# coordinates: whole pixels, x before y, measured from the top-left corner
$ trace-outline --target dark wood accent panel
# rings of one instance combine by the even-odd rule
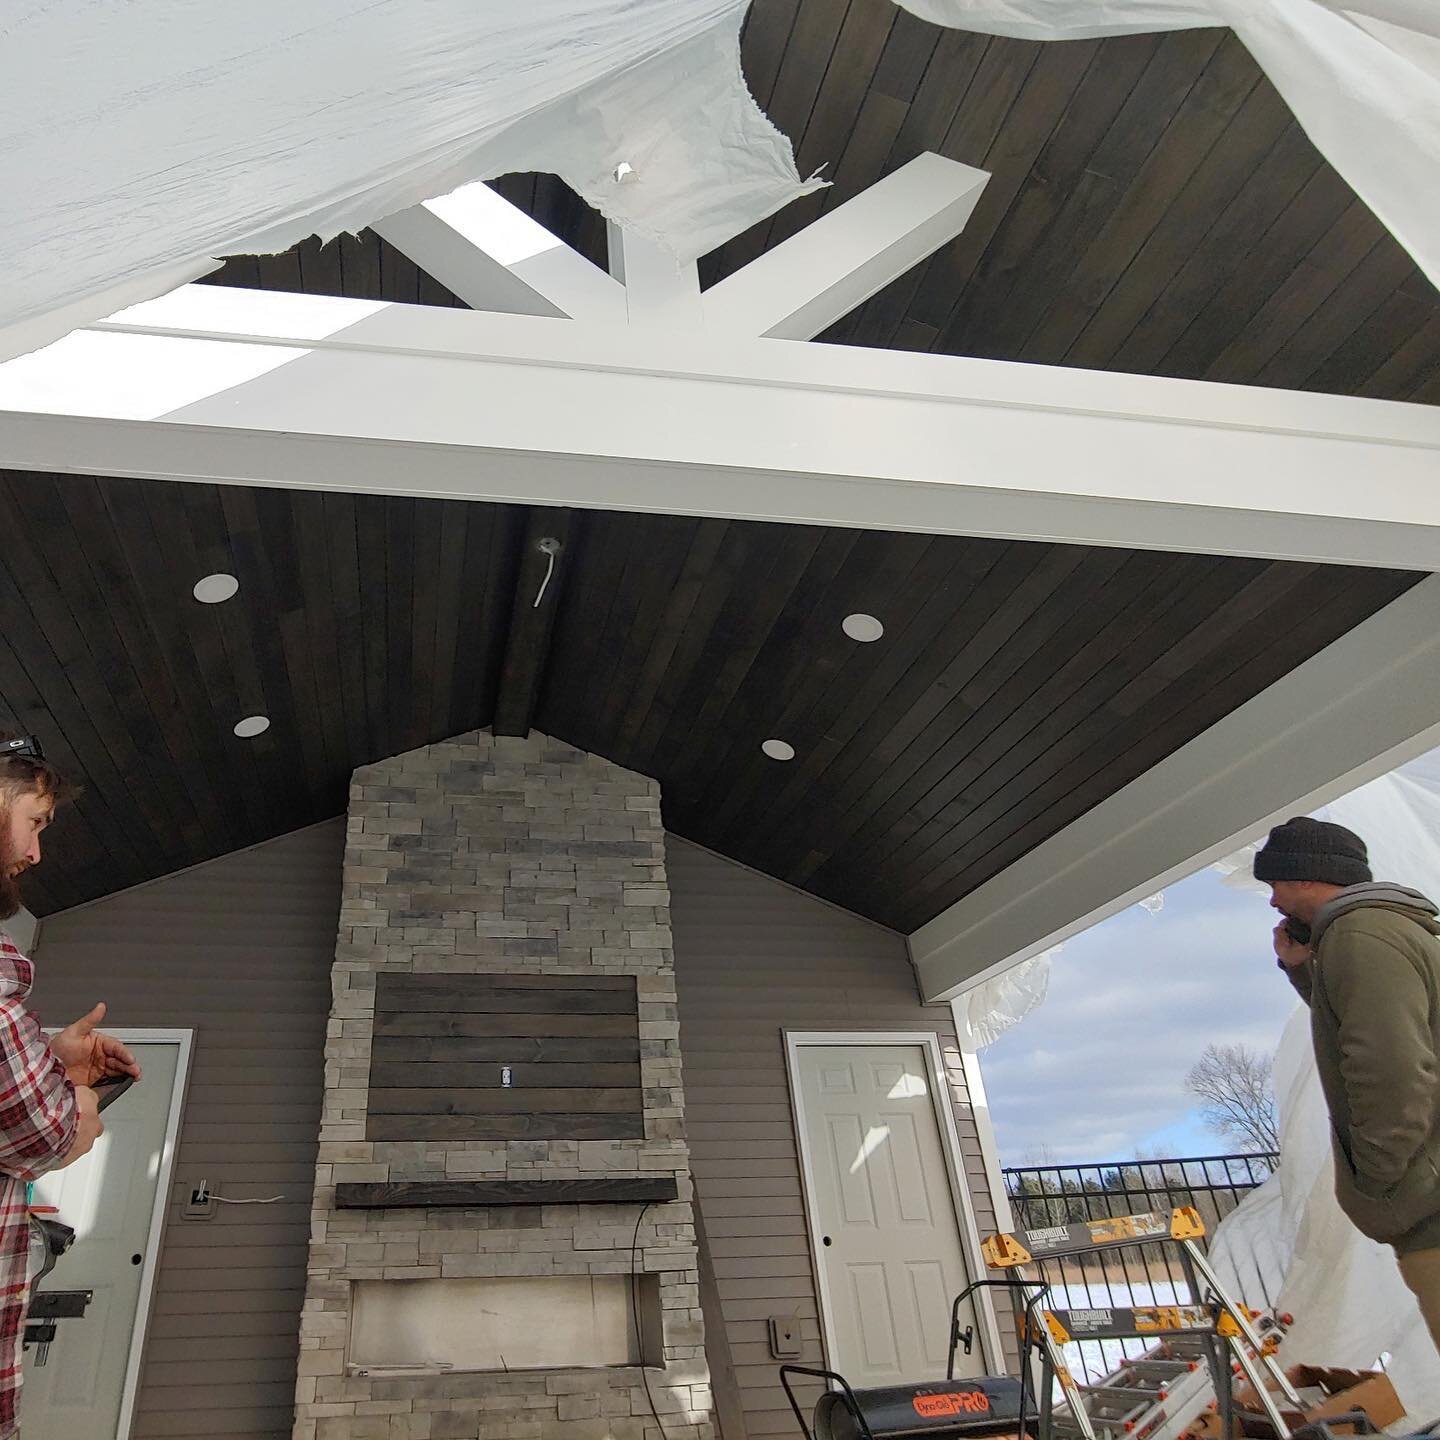
[[[528,1091],[536,1087],[625,1087],[634,1084],[635,1072],[633,1060],[589,1063],[582,1060],[558,1059],[551,1063],[542,1059],[534,1062],[514,1063],[508,1051],[503,1051],[503,1060],[493,1055],[455,1054],[447,1049],[437,1053],[433,1041],[429,1052],[437,1062],[460,1060],[470,1063],[492,1061],[489,1065],[476,1065],[473,1076],[468,1078],[466,1088],[497,1088],[503,1086],[502,1066],[511,1070],[511,1084],[514,1089]],[[373,1042],[372,1059],[377,1065],[396,1064],[412,1048],[391,1040]],[[447,1068],[442,1064],[430,1063],[426,1070]],[[507,1042],[486,1042],[495,1050]],[[417,1081],[407,1078],[402,1082],[413,1086]],[[443,1045],[452,1045],[456,1042],[437,1042]]]
[[[381,975],[376,978],[376,1032],[369,1075],[367,1134],[371,1138],[497,1139],[520,1138],[633,1138],[644,1135],[636,981],[625,976],[459,975]],[[483,1034],[454,1034],[456,1021],[485,1022]]]
[[[678,1184],[673,1176],[647,1177],[536,1181],[344,1182],[336,1186],[336,1207],[342,1209],[475,1208],[572,1204],[664,1204],[678,1197]]]
[[[640,1089],[581,1087],[560,1090],[516,1083],[510,1087],[486,1086],[463,1087],[456,1080],[415,1074],[421,1069],[452,1072],[463,1067],[442,1066],[376,1066],[372,1072],[368,1104],[371,1115],[453,1115],[566,1114],[584,1112],[599,1115],[625,1115],[643,1109]],[[383,1088],[394,1083],[422,1088]]]
[[[501,983],[477,985],[472,977],[445,977],[442,983],[423,983],[430,977],[381,975],[377,995],[383,995],[387,1014],[416,1012],[450,1014],[461,1013],[501,1014],[530,1013],[557,1015],[623,1015],[635,1013],[634,993],[571,988],[566,977],[557,977],[553,990],[512,989]]]
[[[387,1115],[371,1116],[367,1122],[367,1138],[374,1140],[435,1140],[440,1141],[558,1139],[643,1139],[645,1134],[643,1117],[575,1112],[567,1114],[468,1116],[407,1116]]]
[[[468,1042],[463,1048],[475,1050],[475,1058],[489,1058],[485,1045],[512,1044],[519,1033],[554,1052],[582,1037],[588,1045],[612,1047],[617,1053],[612,1058],[627,1058],[617,1051],[634,1042],[633,1026],[627,1015],[542,1015],[526,1011],[501,1015],[449,1015],[425,1012],[377,1017],[375,1035],[395,1037],[428,1036],[432,1047],[444,1047],[450,1040]]]
[[[513,1036],[480,1040],[442,1037],[429,1039],[426,1052],[433,1062],[493,1062],[516,1065],[579,1066],[586,1067],[620,1065],[639,1060],[639,1043],[630,1024],[628,1037],[599,1038]],[[414,1054],[413,1040],[377,1038],[373,1043],[373,1057],[392,1064]],[[505,1016],[506,1021],[517,1029],[533,1019],[543,1025],[545,1017]],[[621,1024],[627,1023],[624,1017],[603,1017]]]

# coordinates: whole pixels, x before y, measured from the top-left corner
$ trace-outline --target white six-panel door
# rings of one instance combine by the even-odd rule
[[[857,1388],[944,1376],[951,1304],[969,1278],[925,1053],[921,1045],[806,1044],[794,1050],[810,1218],[820,1270],[829,1363]],[[971,1357],[957,1357],[958,1375],[984,1372],[979,1345]],[[962,1328],[976,1319],[968,1307],[962,1315]]]
[[[169,1166],[188,1045],[171,1041],[131,1043],[145,1077],[104,1111],[105,1131],[89,1155],[68,1168],[42,1177],[35,1185],[35,1205],[56,1207],[59,1218],[76,1229],[75,1243],[41,1284],[43,1290],[91,1290],[94,1297],[83,1319],[62,1320],[43,1366],[33,1348],[26,1352],[21,1414],[25,1440],[110,1440],[127,1432],[139,1346],[143,1338],[148,1282],[155,1268],[157,1198],[169,1182]]]

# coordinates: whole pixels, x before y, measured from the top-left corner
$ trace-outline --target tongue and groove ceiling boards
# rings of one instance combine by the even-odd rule
[[[991,178],[962,234],[819,337],[827,341],[1434,403],[1440,400],[1440,296],[1408,255],[1316,150],[1242,44],[1223,28],[1043,44],[942,29],[880,0],[756,0],[745,28],[742,51],[749,87],[780,129],[795,140],[802,175],[822,165],[833,186],[795,202],[701,261],[701,282],[711,285],[926,150],[987,170]],[[369,233],[273,258],[232,260],[217,278],[244,285],[444,305],[454,297]],[[495,186],[598,264],[605,264],[605,222],[552,177],[511,176]]]
[[[1409,588],[1420,577],[1399,571],[674,517],[555,510],[187,483],[8,473],[0,486],[6,564],[0,568],[0,723],[42,734],[56,759],[83,777],[87,793],[55,826],[46,860],[26,884],[34,908],[60,909],[339,813],[355,766],[492,722],[499,713],[659,779],[671,830],[907,933]],[[555,629],[523,680],[531,601],[542,575],[533,541],[559,529],[565,536]],[[239,594],[222,604],[196,604],[191,585],[217,570],[235,574]],[[853,612],[880,618],[884,637],[858,644],[841,627]],[[256,739],[236,739],[233,723],[255,713],[272,722]],[[785,765],[761,754],[765,738],[784,738],[797,754]]]
[[[355,766],[492,722],[508,733],[532,727],[658,778],[672,831],[908,934],[931,921],[1417,584],[1416,571],[708,518],[16,471],[0,473],[0,723],[38,734],[87,791],[60,823],[27,895],[37,912],[64,908],[339,813]],[[1434,403],[1440,399],[1440,297],[1310,144],[1244,49],[1224,30],[1042,44],[940,30],[881,0],[757,0],[743,39],[748,83],[779,126],[797,141],[802,174],[824,163],[835,186],[797,202],[701,262],[709,285],[928,149],[991,174],[961,235],[833,326],[822,341]],[[368,232],[272,257],[232,259],[212,278],[222,284],[436,306],[461,303],[395,248]],[[494,187],[601,265],[605,224],[552,177],[509,176]],[[547,536],[562,540],[549,629],[532,615]],[[240,580],[234,599],[198,605],[190,587],[217,571]],[[852,614],[876,616],[884,636],[861,644],[841,629]],[[243,740],[234,725],[263,714],[270,728]],[[794,748],[788,763],[761,753],[768,739]]]

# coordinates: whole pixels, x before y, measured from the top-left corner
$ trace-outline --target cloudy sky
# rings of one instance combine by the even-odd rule
[[[1053,961],[1048,997],[1040,1007],[983,1053],[982,1066],[1003,1164],[1113,1161],[1146,1154],[1183,1155],[1224,1153],[1232,1148],[1201,1125],[1183,1080],[1208,1043],[1241,1043],[1271,1053],[1297,1000],[1274,964],[1269,935],[1275,919],[1263,896],[1234,890],[1208,869],[1166,889],[1163,911],[1155,915],[1135,906],[1070,941]]]

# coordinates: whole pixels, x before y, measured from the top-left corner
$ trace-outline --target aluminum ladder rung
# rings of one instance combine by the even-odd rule
[[[1176,1380],[1194,1371],[1201,1362],[1199,1358],[1155,1359],[1144,1357],[1125,1361],[1115,1374],[1130,1373],[1144,1375],[1163,1380]]]
[[[1167,1396],[1170,1390],[1165,1386],[1152,1387],[1135,1385],[1111,1384],[1103,1381],[1093,1385],[1083,1385],[1079,1387],[1082,1395],[1101,1401],[1152,1404],[1162,1402]]]

